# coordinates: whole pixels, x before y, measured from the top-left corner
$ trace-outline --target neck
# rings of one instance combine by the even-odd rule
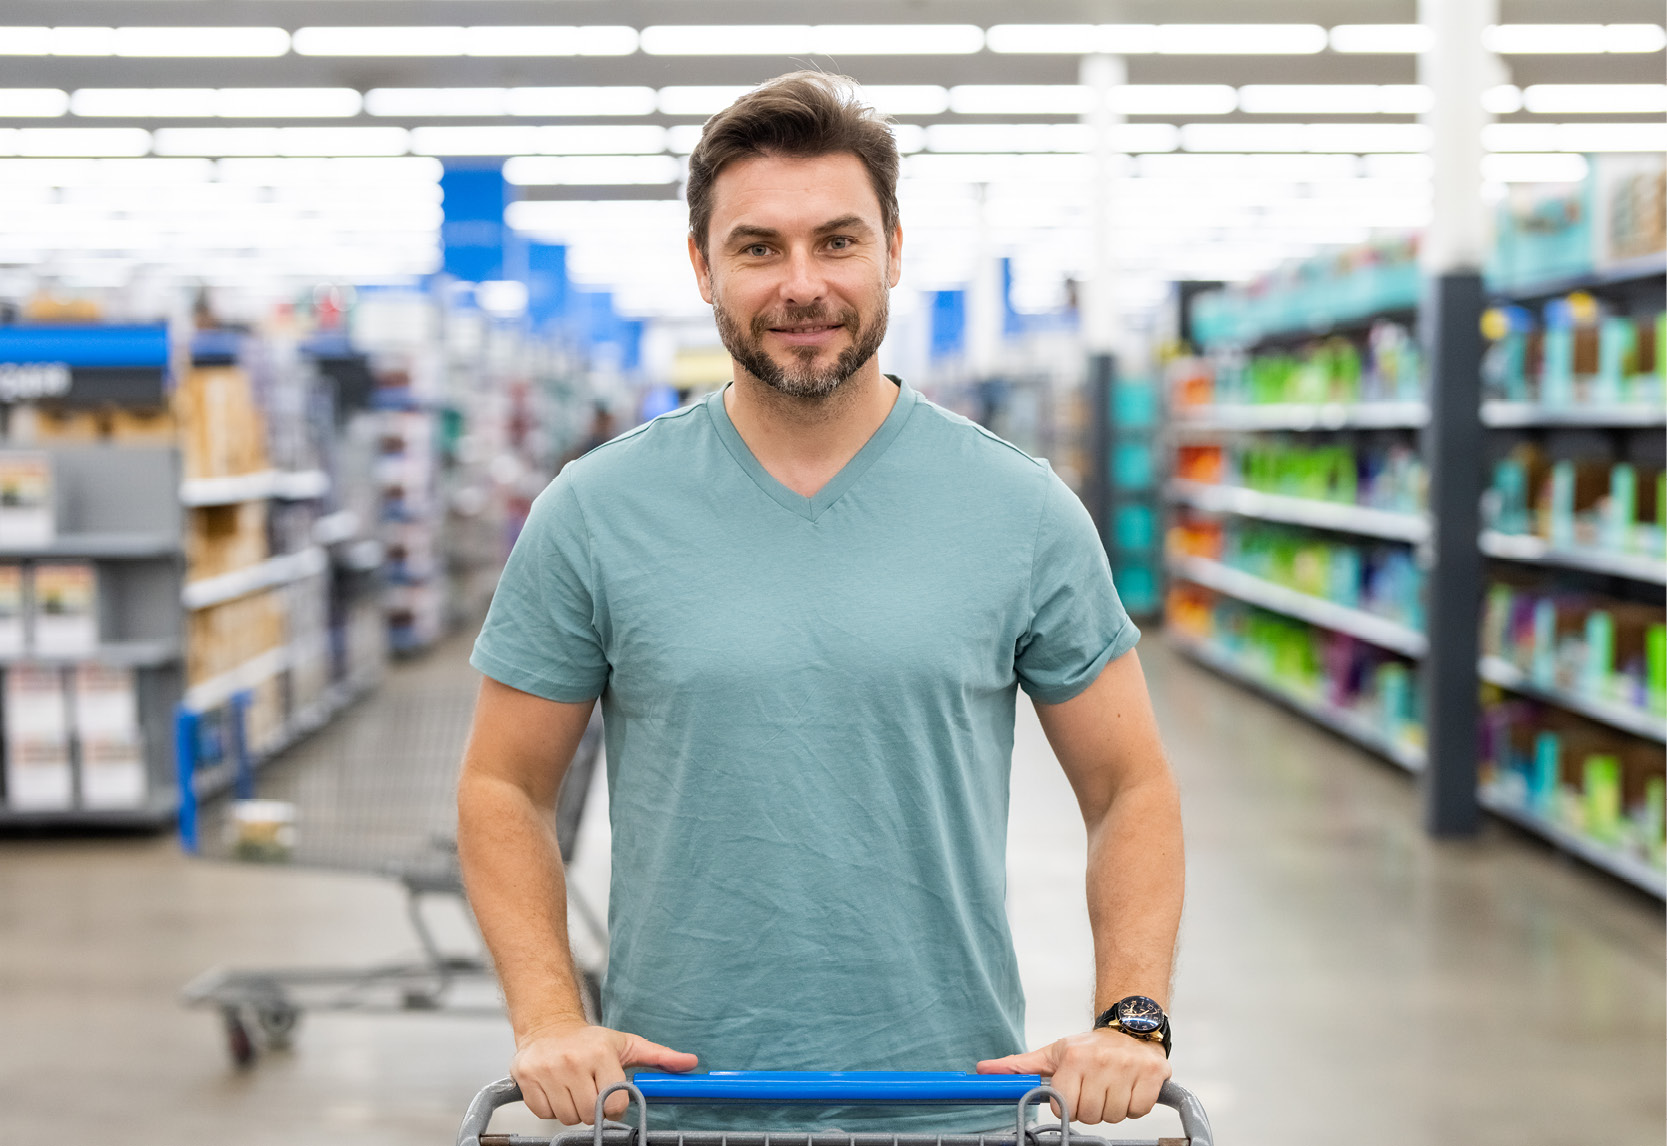
[[[890,414],[900,390],[880,372],[877,361],[872,359],[827,398],[807,399],[785,395],[757,379],[735,362],[733,383],[722,396],[729,418],[754,456],[771,476],[802,496],[811,497],[852,459]]]

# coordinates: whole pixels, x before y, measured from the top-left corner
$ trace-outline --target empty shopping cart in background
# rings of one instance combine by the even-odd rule
[[[955,1072],[831,1072],[741,1071],[691,1074],[638,1073],[633,1080],[608,1086],[597,1098],[593,1126],[566,1130],[551,1137],[487,1133],[493,1111],[522,1099],[518,1085],[506,1078],[480,1090],[464,1116],[456,1146],[1072,1146],[1214,1146],[1207,1114],[1196,1097],[1173,1081],[1165,1081],[1158,1102],[1180,1114],[1182,1138],[1113,1140],[1071,1132],[1068,1103],[1036,1075],[983,1075]],[[1013,1105],[1012,1133],[998,1130],[960,1134],[819,1131],[791,1132],[745,1130],[738,1118],[738,1129],[721,1131],[649,1130],[649,1100],[684,1104],[862,1106],[874,1104]],[[639,1111],[636,1125],[604,1120],[603,1109],[608,1095],[626,1090]],[[1050,1099],[1064,1112],[1061,1123],[1051,1126],[1029,1125],[1030,1113]]]
[[[455,784],[473,707],[473,693],[448,677],[428,686],[384,692],[374,719],[347,719],[256,773],[238,728],[240,706],[233,704],[220,728],[206,729],[181,716],[181,835],[186,847],[201,857],[381,876],[401,885],[418,952],[407,958],[353,967],[212,968],[182,989],[186,1004],[218,1011],[231,1058],[240,1067],[253,1065],[263,1049],[286,1047],[305,1011],[503,1013],[492,970],[477,935],[472,951],[444,951],[428,915],[430,901],[453,902],[469,920],[455,843]],[[561,788],[554,817],[562,860],[570,863],[602,744],[600,711],[594,713]],[[596,1015],[607,948],[606,923],[577,889],[569,887],[570,903],[598,955],[578,968],[586,1005]],[[202,772],[191,759],[200,739],[221,741],[209,746],[235,768],[231,798],[203,799],[191,780]]]

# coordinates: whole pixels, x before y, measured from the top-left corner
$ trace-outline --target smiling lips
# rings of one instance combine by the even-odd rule
[[[769,331],[792,345],[812,345],[823,341],[835,331],[842,329],[843,323],[823,323],[776,327],[771,327]]]

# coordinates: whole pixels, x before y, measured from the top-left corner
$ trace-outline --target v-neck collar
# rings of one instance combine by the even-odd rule
[[[720,439],[736,462],[762,491],[787,510],[812,521],[838,500],[885,451],[895,439],[918,401],[918,394],[898,377],[885,375],[900,388],[895,403],[885,419],[856,454],[812,497],[806,497],[790,489],[768,473],[749,448],[729,417],[723,398],[727,385],[705,399],[705,406]]]

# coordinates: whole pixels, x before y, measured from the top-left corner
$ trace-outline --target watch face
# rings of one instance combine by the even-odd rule
[[[1143,1034],[1159,1031],[1165,1018],[1163,1010],[1155,1000],[1142,996],[1132,996],[1121,1001],[1117,1005],[1116,1016],[1121,1026],[1132,1033]]]

